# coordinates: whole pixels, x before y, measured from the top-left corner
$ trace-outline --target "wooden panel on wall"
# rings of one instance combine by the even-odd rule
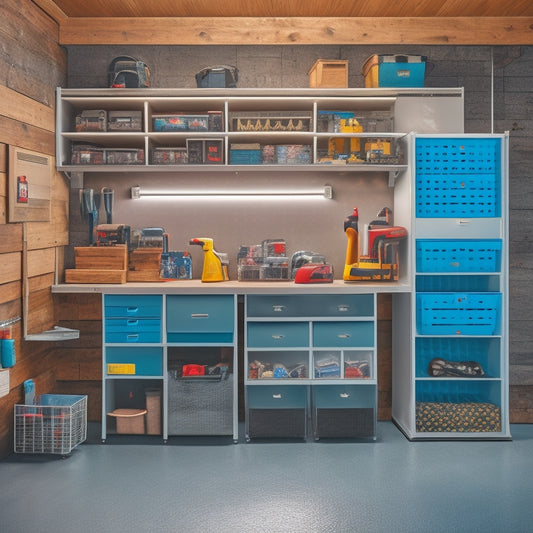
[[[529,17],[348,17],[344,18],[328,17],[315,18],[307,17],[265,17],[261,18],[247,17],[186,17],[153,17],[149,18],[135,17],[73,17],[61,21],[59,42],[65,45],[115,44],[120,45],[296,45],[384,45],[407,44],[470,45],[533,44],[533,18]]]

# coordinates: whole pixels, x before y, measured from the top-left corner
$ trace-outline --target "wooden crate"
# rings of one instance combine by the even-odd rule
[[[112,246],[74,247],[76,269],[116,270],[127,270],[128,266],[128,253],[126,245],[116,245]]]
[[[139,248],[131,252],[129,256],[129,268],[127,274],[127,280],[133,282],[142,282],[161,281],[159,276],[160,272],[160,268],[162,248]]]
[[[76,269],[65,269],[65,283],[124,283],[127,281],[128,251],[126,245],[109,246],[74,247]]]
[[[344,60],[334,60],[318,59],[314,64],[309,71],[309,86],[312,88],[348,88],[348,61]]]

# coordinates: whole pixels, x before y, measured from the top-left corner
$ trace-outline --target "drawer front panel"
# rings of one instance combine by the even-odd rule
[[[273,322],[263,323],[256,322],[247,324],[247,331],[248,335],[247,340],[248,347],[268,347],[272,348],[277,347],[307,347],[309,344],[309,326],[307,322]]]
[[[301,408],[305,409],[307,404],[307,388],[301,386],[279,385],[270,385],[266,386],[247,386],[247,406],[252,409],[282,409]]]
[[[162,296],[158,295],[104,295],[105,317],[129,317],[160,318],[162,311]]]
[[[117,375],[122,373],[108,368],[107,365],[135,365],[133,374],[138,375],[163,376],[163,357],[161,348],[142,347],[128,347],[126,348],[110,347],[106,349],[106,363],[107,375]]]
[[[158,319],[105,319],[105,342],[112,343],[156,343],[161,342],[161,321]]]
[[[337,386],[312,386],[313,404],[315,408],[328,408],[332,409],[355,408],[373,408],[376,400],[376,388],[372,385],[362,385],[348,386],[341,385]]]
[[[299,295],[295,296],[281,295],[264,296],[260,295],[251,295],[247,297],[247,316],[252,317],[315,317],[319,316],[330,317],[351,317],[358,316],[369,317],[374,315],[374,297],[371,293],[361,295]]]
[[[232,333],[234,329],[234,297],[230,295],[182,295],[178,296],[172,295],[167,297],[167,332],[172,333],[218,333],[223,332]]]
[[[374,322],[319,322],[313,324],[313,345],[317,347],[373,347],[374,343]]]

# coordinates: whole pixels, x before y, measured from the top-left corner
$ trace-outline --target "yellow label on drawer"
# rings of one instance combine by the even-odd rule
[[[107,374],[135,374],[135,364],[121,363],[109,363],[107,366]]]

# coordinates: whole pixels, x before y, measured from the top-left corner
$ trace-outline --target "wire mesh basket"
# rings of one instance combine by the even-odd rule
[[[40,396],[38,404],[33,405],[15,404],[14,409],[14,453],[39,454],[57,454],[64,455],[68,454],[77,446],[86,440],[87,434],[87,395],[66,395],[44,394]]]

